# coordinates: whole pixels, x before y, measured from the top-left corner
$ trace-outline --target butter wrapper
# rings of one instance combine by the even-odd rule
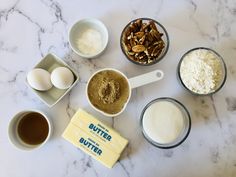
[[[62,136],[64,138],[75,146],[79,148],[86,153],[90,155],[97,160],[107,167],[110,168],[114,167],[113,166],[116,162],[119,159],[120,155],[115,153],[102,144],[79,128],[75,126],[76,125],[70,123],[67,127]]]
[[[128,143],[128,140],[122,137],[120,134],[110,127],[98,120],[94,117],[83,110],[79,109],[72,118],[69,124],[63,133],[62,137],[86,153],[90,155],[97,160],[107,167],[111,169],[119,158],[122,152]]]
[[[94,117],[90,114],[81,109],[79,109],[72,118],[71,121],[74,124],[83,130],[91,135],[93,135],[102,142],[109,148],[113,151],[119,154],[121,154],[124,149],[128,143],[128,140],[122,137],[120,134],[110,127],[106,125]]]

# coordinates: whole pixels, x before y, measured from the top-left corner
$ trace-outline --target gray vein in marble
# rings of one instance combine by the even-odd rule
[[[8,72],[10,71],[4,67],[0,65],[0,70],[7,73]]]
[[[134,166],[134,165],[130,156],[130,155],[132,151],[131,145],[130,142],[129,142],[125,149],[123,153],[125,153],[125,158],[127,158],[127,159],[130,164],[131,168],[135,167]],[[115,119],[117,118],[113,117],[112,116],[112,120],[111,127],[115,129]],[[123,164],[121,164],[122,168],[125,170],[127,169],[124,169]],[[121,163],[121,160],[117,161],[120,163]],[[126,173],[129,177],[129,173],[128,175],[126,171]]]
[[[163,151],[164,155],[164,157],[171,158],[172,157],[174,153],[173,150],[167,149]]]
[[[62,9],[59,3],[53,0],[48,0],[47,2],[43,0],[41,0],[42,3],[54,12],[54,17],[55,15],[56,20],[52,22],[52,29],[51,33],[53,33],[55,24],[59,23],[59,21],[60,23],[61,21],[64,26],[64,30],[66,31],[67,22],[63,16],[62,11]],[[62,37],[63,46],[68,49],[69,49],[69,41],[68,43],[67,38],[66,40],[62,34],[61,39]],[[50,46],[48,50],[48,54],[50,51],[54,46]]]
[[[65,24],[67,24],[67,23],[62,14],[62,10],[60,4],[57,2],[53,0],[48,0],[49,4],[43,0],[40,0],[41,2],[52,10],[54,11],[54,15],[56,18],[56,20],[52,23],[53,25],[61,21],[62,22]]]
[[[0,22],[2,17],[5,18],[5,21],[9,20],[8,19],[9,14],[13,11],[19,2],[19,0],[17,0],[13,5],[11,8],[0,11]]]
[[[236,73],[235,66],[232,65],[228,67],[228,69],[229,73],[234,77],[232,78],[236,80]],[[236,51],[236,48],[235,49]]]
[[[67,163],[65,168],[65,172],[63,176],[65,176],[65,177],[69,175],[69,167],[70,167],[69,163]]]
[[[215,115],[216,118],[220,128],[222,128],[222,123],[219,117],[215,104],[214,99],[212,94],[210,97],[212,104],[212,105]]]
[[[111,116],[112,120],[111,127],[114,128],[115,121],[113,116],[112,118]]]
[[[160,13],[162,10],[164,0],[161,0],[160,4],[155,12],[155,17],[157,17]]]
[[[205,32],[204,31],[201,27],[201,26],[195,17],[195,13],[197,12],[198,7],[196,3],[192,0],[188,0],[188,1],[193,8],[193,12],[191,13],[189,17],[190,19],[195,25],[199,32],[203,37],[207,37],[209,40],[214,41],[215,39],[215,37],[214,37],[209,34]]]
[[[74,160],[73,163],[74,166],[76,166],[78,162],[76,161],[78,160]]]
[[[220,159],[219,148],[217,145],[216,147],[210,148],[211,160],[213,163],[217,163],[219,160]]]
[[[86,167],[89,168],[93,169],[95,176],[98,177],[99,176],[96,170],[93,165],[91,158],[91,155],[90,157],[89,155],[88,160],[86,163]]]
[[[90,68],[95,69],[95,70],[104,68],[104,66],[102,66],[98,65],[94,59],[85,59],[87,60],[82,60],[82,64],[85,64],[89,66]]]
[[[227,110],[231,112],[236,111],[236,98],[234,97],[226,97],[226,100],[225,98],[227,105]]]
[[[7,81],[9,83],[15,83],[17,79],[20,74],[25,73],[23,72],[25,71],[21,70],[17,72],[12,79]]]
[[[89,70],[91,74],[95,72],[97,70],[101,69],[105,67],[104,64],[99,63],[98,65],[94,59],[88,59],[78,58],[74,59],[72,55],[74,53],[69,53],[69,55],[68,53],[66,57],[65,55],[65,58],[70,65],[75,67],[75,68],[79,73],[80,77],[80,81],[78,82],[83,83],[87,83],[87,80],[86,80],[82,78],[83,74],[81,74],[80,75],[80,70],[82,66],[84,67],[88,67],[88,71]]]
[[[235,18],[236,4],[232,5],[232,7],[229,7],[228,4],[230,2],[225,2],[220,0],[216,0],[215,2],[216,6],[215,15],[217,20],[214,26],[214,28],[216,32],[216,37],[218,41],[220,38],[221,37],[229,37],[231,36],[232,24],[236,22]],[[229,18],[230,15],[233,18]]]
[[[10,47],[6,47],[3,41],[0,41],[0,51],[10,52],[11,53],[15,53],[17,49],[17,47],[16,46]]]
[[[76,110],[72,107],[71,100],[71,93],[72,92],[68,93],[68,102],[66,108],[66,112],[68,117],[70,118],[75,114]]]
[[[50,45],[48,48],[47,53],[49,53],[53,50],[51,49],[55,49],[57,48],[53,45]]]
[[[197,10],[197,4],[192,0],[188,0],[193,7],[193,11],[195,12],[193,12],[194,14]]]
[[[127,177],[130,177],[130,175],[129,171],[123,163],[119,160],[118,161],[118,165],[119,163],[121,167],[125,173]]]
[[[10,79],[3,81],[5,80],[0,80],[0,83],[4,84],[8,83],[9,84],[15,83],[17,79],[19,76],[20,75],[25,73],[25,71],[21,70],[19,71],[17,71]],[[9,72],[6,68],[2,67],[0,67],[0,71],[1,70],[4,72],[9,73]]]
[[[132,160],[130,155],[132,152],[132,148],[130,142],[127,146],[125,152],[126,150],[126,156],[130,165],[132,169],[134,168],[134,164]]]
[[[133,166],[134,166],[130,157],[131,147],[130,143],[129,143],[126,148],[125,151],[126,152],[125,156],[128,160],[131,165],[131,168],[133,168]],[[124,164],[120,161],[122,160],[118,160],[118,162],[121,166],[123,170],[124,170],[128,177],[130,176],[130,175]],[[112,117],[112,120],[111,127],[115,129],[115,117]]]
[[[17,13],[22,16],[26,18],[29,22],[33,24],[38,28],[37,37],[38,42],[38,46],[40,53],[40,54],[43,58],[43,53],[41,49],[41,34],[45,32],[45,29],[38,24],[40,23],[38,23],[31,18],[31,17],[27,15],[21,10],[17,8],[17,5],[19,1],[17,1],[11,8],[2,12],[0,12],[0,14],[5,14],[3,15],[2,16],[5,16],[5,20],[7,21],[9,16],[10,15],[14,13],[14,12]],[[1,19],[1,15],[0,18]]]
[[[96,177],[97,177],[99,176],[96,170],[93,165],[92,161],[91,156],[88,155],[83,152],[79,149],[77,150],[80,151],[82,156],[82,158],[80,158],[80,162],[82,163],[82,173],[84,174],[88,169],[92,169],[93,170]],[[74,166],[76,165],[73,160],[73,164]]]
[[[39,30],[43,33],[45,32],[45,29],[41,26],[40,26],[38,22],[34,21],[31,17],[25,14],[22,10],[18,9],[15,7],[12,9],[12,13],[15,12],[16,12],[24,17],[30,22],[36,26],[37,26]]]
[[[6,10],[0,12],[0,21],[2,17],[5,17],[6,22],[7,21],[10,14],[17,13],[26,18],[29,22],[33,24],[38,28],[37,35],[37,39],[38,47],[41,57],[45,56],[42,50],[42,44],[41,35],[45,33],[46,30],[37,22],[30,17],[17,7],[17,5],[19,2],[18,0],[12,7]],[[54,11],[54,15],[56,19],[53,23],[52,21],[52,25],[53,27],[55,23],[62,22],[66,27],[67,23],[62,14],[62,10],[60,6],[56,1],[50,0],[49,0],[50,4],[48,4],[43,1],[40,2],[42,2],[53,11]],[[69,45],[67,41],[62,37],[64,42],[63,43],[64,47],[70,48],[69,47]],[[1,50],[5,49],[1,47],[2,46],[0,44],[0,50],[3,49]],[[14,48],[9,51],[15,50]],[[48,51],[50,50],[49,48]],[[52,47],[51,45],[50,47]]]

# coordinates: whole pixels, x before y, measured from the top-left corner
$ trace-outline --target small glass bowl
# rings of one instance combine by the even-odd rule
[[[144,137],[148,142],[156,147],[163,149],[168,149],[176,147],[183,143],[185,141],[189,134],[191,129],[191,119],[190,115],[188,111],[184,105],[178,101],[172,98],[166,97],[161,97],[163,98],[158,98],[153,100],[146,105],[143,110],[141,114],[140,121],[140,125],[142,129],[142,133]],[[143,127],[143,118],[145,111],[154,103],[159,101],[167,101],[172,103],[176,105],[182,113],[184,118],[184,127],[182,131],[176,140],[170,143],[163,144],[156,142],[149,137],[146,133]]]
[[[224,85],[226,81],[227,77],[227,68],[225,63],[222,57],[215,51],[209,48],[203,47],[199,47],[191,49],[184,54],[181,58],[178,64],[177,71],[177,73],[178,79],[183,87],[192,94],[194,95],[203,96],[208,96],[213,94],[219,91]],[[221,63],[223,74],[223,76],[221,82],[217,88],[213,91],[209,93],[203,94],[195,92],[189,89],[184,83],[182,79],[180,74],[180,70],[182,62],[186,55],[193,51],[198,50],[200,49],[208,50],[214,53],[218,58]]]
[[[169,48],[169,37],[167,32],[163,25],[162,25],[158,22],[157,21],[150,18],[138,18],[133,20],[126,25],[121,34],[120,41],[121,50],[128,60],[135,64],[145,66],[149,66],[159,62],[162,58],[163,59],[167,52]],[[124,34],[130,24],[131,24],[137,20],[139,20],[139,19],[143,21],[141,22],[146,22],[153,21],[155,24],[157,28],[160,33],[163,33],[162,40],[164,41],[165,45],[165,46],[160,55],[152,62],[147,64],[143,63],[142,63],[135,61],[128,56],[123,45],[124,38],[125,36]]]

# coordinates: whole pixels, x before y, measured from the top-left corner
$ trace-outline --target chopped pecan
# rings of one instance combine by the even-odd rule
[[[142,20],[140,19],[138,19],[134,22],[136,23],[138,28],[140,29],[142,24]]]
[[[140,38],[139,43],[143,45],[145,41],[146,37],[146,35],[143,35],[141,39]]]
[[[137,35],[138,39],[142,38],[144,36],[144,32],[140,31],[138,32],[136,32],[135,35],[136,37]]]
[[[135,46],[136,44],[135,40],[136,39],[132,38],[131,37],[130,42],[131,47]]]
[[[145,51],[146,47],[143,45],[136,45],[132,47],[132,51],[136,53],[142,52]]]
[[[149,22],[150,24],[150,28],[155,30],[158,31],[156,26],[154,22],[155,21],[151,21]]]

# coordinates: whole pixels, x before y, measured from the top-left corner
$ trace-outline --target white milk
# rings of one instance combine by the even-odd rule
[[[184,128],[184,116],[179,107],[173,103],[168,101],[163,100],[161,101],[157,101],[147,108],[143,116],[143,128],[147,136],[152,140],[157,143],[164,144],[171,143],[177,139],[181,133]]]

